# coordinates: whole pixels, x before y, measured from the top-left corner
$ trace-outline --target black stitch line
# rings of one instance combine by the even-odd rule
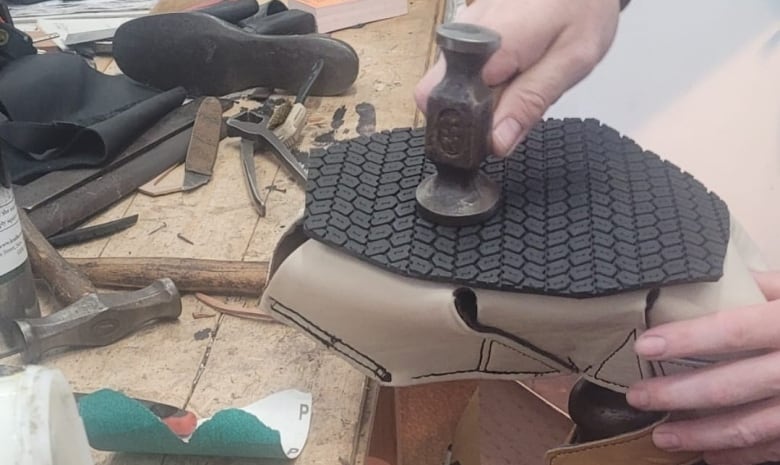
[[[412,379],[421,379],[435,377],[441,377],[459,374],[478,373],[505,375],[533,375],[536,377],[549,374],[560,373],[557,371],[544,371],[540,372],[534,371],[498,371],[460,370],[459,371],[432,373],[424,375],[413,376]]]
[[[556,372],[561,372],[556,367],[551,366],[547,363],[523,352],[522,351],[503,343],[499,341],[493,341],[495,343],[508,349],[518,353],[521,355],[545,366]]]
[[[640,379],[645,379],[645,378],[642,367],[640,358],[637,355],[636,360],[640,376]]]
[[[567,359],[571,365],[571,366],[576,370],[574,371],[578,373],[582,371],[580,369],[570,356],[567,356]]]
[[[657,364],[660,370],[661,370],[662,376],[666,376],[666,372],[662,362],[658,362]]]
[[[486,369],[489,365],[492,354],[492,341],[490,341],[490,345],[487,348],[487,359],[486,359],[483,368],[483,359],[485,354],[486,348],[487,339],[483,339],[480,351],[480,360],[477,369],[482,370]]]
[[[613,357],[628,344],[632,337],[636,340],[636,330],[633,330],[627,337],[624,342],[605,359],[602,362],[597,370],[593,376],[596,379],[607,383],[625,388],[628,388],[628,386],[610,381],[599,377],[598,375],[609,360]],[[641,377],[641,371],[640,374]]]
[[[393,378],[389,371],[372,359],[345,342],[324,330],[306,318],[296,311],[290,308],[273,298],[269,297],[271,301],[271,309],[297,325],[304,331],[308,333],[327,347],[340,353],[373,373],[380,379],[388,382]],[[329,342],[303,325],[281,311],[277,307],[281,308],[288,312],[292,313],[305,322],[331,338]],[[339,342],[351,350],[363,357],[375,366],[374,367],[368,366],[365,362],[358,360],[348,353],[334,346],[334,342]]]

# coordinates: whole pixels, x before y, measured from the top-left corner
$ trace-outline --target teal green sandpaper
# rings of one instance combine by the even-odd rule
[[[83,420],[90,446],[97,450],[130,453],[228,457],[289,459],[298,456],[308,433],[311,395],[296,391],[284,391],[244,409],[230,408],[219,411],[211,418],[203,421],[188,440],[180,439],[148,409],[136,401],[115,390],[104,389],[82,397],[79,401],[79,410]],[[266,415],[283,430],[289,425],[288,437],[283,439],[279,430],[270,427],[250,411],[264,403],[273,411]]]

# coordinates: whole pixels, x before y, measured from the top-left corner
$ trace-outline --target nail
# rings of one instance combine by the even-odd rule
[[[679,448],[681,444],[679,438],[676,434],[668,432],[660,431],[657,430],[653,432],[653,440],[656,446],[662,449],[670,450],[674,450]]]
[[[632,389],[627,392],[626,397],[629,404],[638,409],[646,408],[649,404],[649,396],[646,390],[640,389]]]
[[[657,336],[641,336],[635,344],[635,350],[639,356],[654,357],[662,355],[665,351],[667,346],[667,342],[664,338]]]
[[[522,125],[515,119],[511,117],[507,117],[500,121],[494,130],[494,134],[500,153],[499,155],[507,155],[520,141],[522,130]]]

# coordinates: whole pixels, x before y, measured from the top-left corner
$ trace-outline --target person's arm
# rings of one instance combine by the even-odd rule
[[[474,23],[493,29],[503,37],[501,47],[485,65],[483,77],[486,84],[499,90],[493,119],[492,148],[496,155],[507,156],[543,116],[549,106],[559,99],[564,92],[588,75],[606,53],[614,38],[621,9],[626,6],[628,0],[477,0],[461,12],[454,21]],[[420,109],[425,112],[428,96],[444,75],[445,64],[441,60],[424,75],[415,90],[415,98]]]

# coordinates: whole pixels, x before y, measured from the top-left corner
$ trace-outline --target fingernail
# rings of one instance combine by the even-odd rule
[[[647,407],[649,404],[649,396],[646,390],[640,389],[635,389],[627,391],[626,398],[629,404],[636,408],[641,409]]]
[[[518,144],[520,140],[522,130],[522,126],[515,118],[510,117],[505,118],[495,127],[494,134],[498,147],[502,155],[507,155],[509,151],[513,149]]]
[[[672,450],[680,448],[680,439],[676,434],[668,432],[660,431],[657,430],[653,432],[653,440],[656,446],[662,449]]]
[[[657,336],[641,336],[635,344],[635,350],[639,356],[660,356],[665,352],[667,345],[666,341],[664,338]]]

